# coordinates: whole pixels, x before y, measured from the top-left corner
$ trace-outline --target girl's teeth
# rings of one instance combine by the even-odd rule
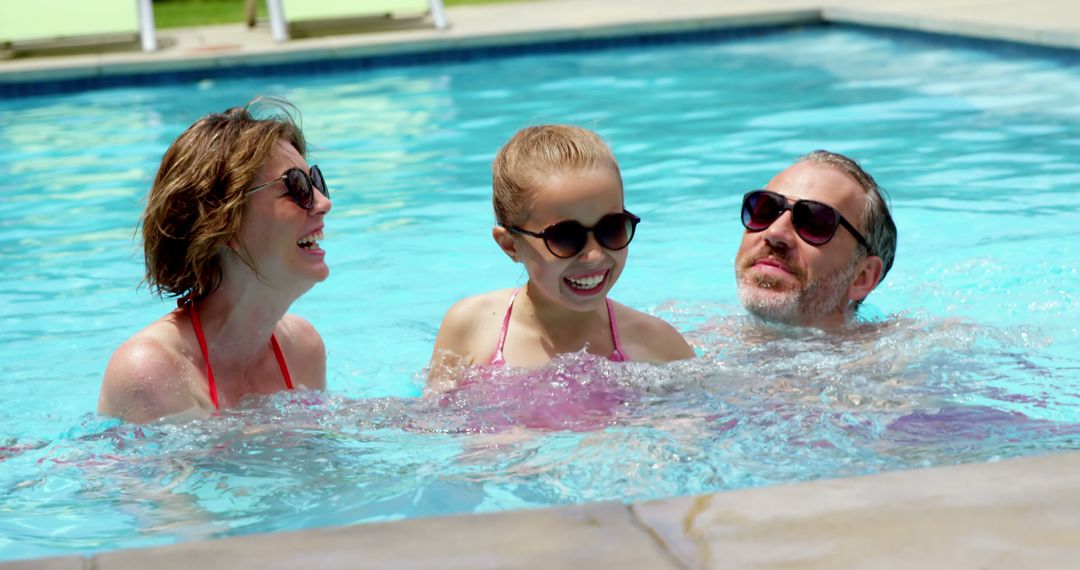
[[[579,278],[566,278],[566,281],[572,286],[578,289],[587,290],[595,288],[602,282],[606,275],[606,273],[602,273],[594,276]]]

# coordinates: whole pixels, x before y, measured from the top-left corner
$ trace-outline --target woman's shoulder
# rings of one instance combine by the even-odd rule
[[[613,301],[613,311],[620,335],[620,339],[623,344],[631,347],[631,355],[643,355],[634,359],[649,361],[664,362],[695,357],[695,353],[683,337],[671,324],[660,318]]]
[[[163,319],[141,330],[118,347],[111,356],[105,370],[99,402],[99,412],[133,421],[149,421],[193,406],[193,398],[189,386],[192,361],[185,353],[183,342],[175,326]]]
[[[290,368],[299,383],[313,389],[325,389],[326,381],[326,351],[325,344],[321,336],[312,324],[304,318],[293,314],[286,314],[279,322],[274,332],[278,339]]]

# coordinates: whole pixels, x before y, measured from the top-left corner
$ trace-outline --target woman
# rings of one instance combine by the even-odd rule
[[[183,419],[207,416],[217,409],[233,406],[248,394],[268,394],[287,389],[325,387],[325,347],[319,334],[305,319],[286,313],[293,302],[330,273],[318,242],[323,238],[323,222],[332,205],[319,168],[306,165],[304,136],[281,103],[280,115],[259,120],[250,113],[253,104],[202,117],[175,140],[162,159],[142,220],[147,282],[155,293],[178,298],[178,308],[135,334],[114,352],[105,371],[98,412],[141,424],[161,418]]]

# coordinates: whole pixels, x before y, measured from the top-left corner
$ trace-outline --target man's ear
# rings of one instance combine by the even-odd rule
[[[492,231],[493,238],[503,252],[515,262],[519,262],[519,257],[516,245],[516,241],[512,233],[502,226],[495,226]]]
[[[883,262],[881,258],[877,256],[868,256],[858,264],[854,279],[848,291],[848,296],[851,301],[861,301],[870,294],[877,285],[881,279],[883,270]]]

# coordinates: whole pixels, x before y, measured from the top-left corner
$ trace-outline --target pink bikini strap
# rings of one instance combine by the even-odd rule
[[[503,350],[510,320],[513,306],[516,297],[520,290],[514,291],[510,298],[502,324],[497,344],[496,350],[489,362],[489,365],[499,365],[505,363],[503,355]]]
[[[609,316],[610,327],[614,346],[614,350],[609,359],[618,362],[624,362],[628,360],[625,355],[622,348],[620,337],[614,313],[613,304],[611,300],[606,298],[606,302]]]

